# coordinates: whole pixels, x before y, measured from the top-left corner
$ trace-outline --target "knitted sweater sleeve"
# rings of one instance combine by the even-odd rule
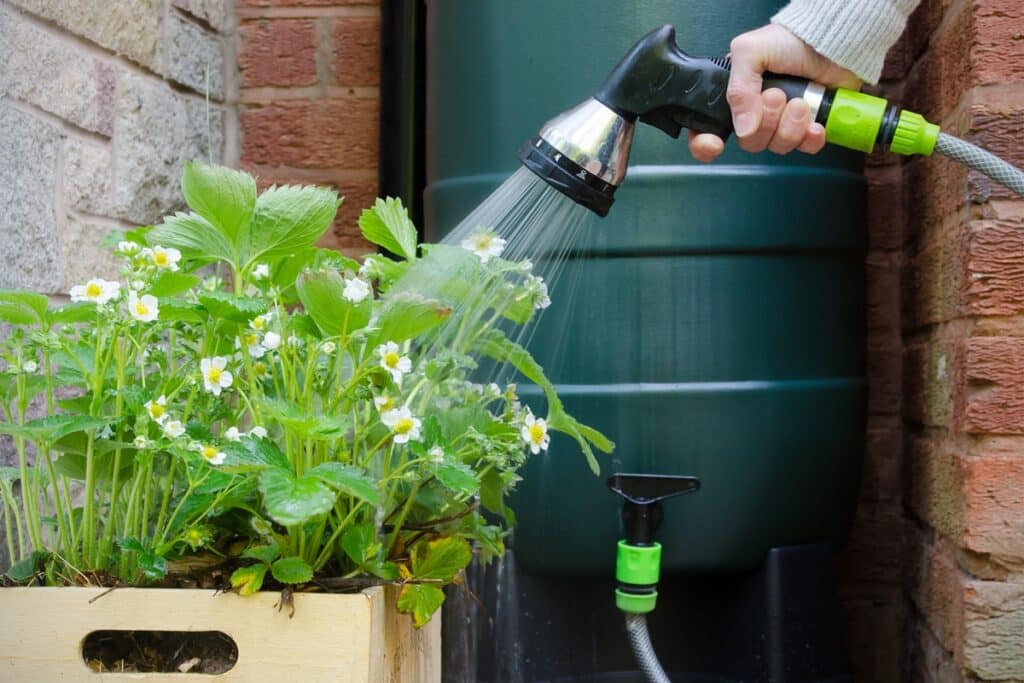
[[[821,54],[869,83],[877,83],[887,51],[902,33],[907,19],[920,0],[793,0],[771,19],[772,23],[781,24]]]

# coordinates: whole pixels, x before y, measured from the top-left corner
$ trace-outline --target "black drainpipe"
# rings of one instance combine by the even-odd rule
[[[425,24],[425,0],[385,0],[381,5],[381,62],[380,95],[381,101],[379,158],[379,196],[399,197],[408,208],[412,218],[422,232],[422,193],[425,182],[425,164],[423,135],[425,115],[425,54],[424,50]]]

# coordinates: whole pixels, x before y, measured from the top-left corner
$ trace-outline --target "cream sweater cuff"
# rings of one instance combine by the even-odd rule
[[[920,0],[793,0],[770,20],[785,27],[821,54],[869,83],[878,83],[886,53],[903,32],[907,18]]]

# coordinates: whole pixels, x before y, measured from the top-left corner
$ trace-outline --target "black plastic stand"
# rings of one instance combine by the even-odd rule
[[[840,641],[838,608],[834,588],[833,566],[834,552],[829,544],[773,548],[758,571],[740,575],[703,577],[662,575],[657,609],[647,617],[652,640],[663,666],[674,683],[847,683],[852,681]],[[479,606],[461,587],[451,587],[444,611],[444,677],[445,683],[642,682],[625,634],[622,614],[614,606],[612,575],[598,579],[533,576],[517,571],[513,557],[508,556],[498,565],[470,568],[468,585],[483,603]]]

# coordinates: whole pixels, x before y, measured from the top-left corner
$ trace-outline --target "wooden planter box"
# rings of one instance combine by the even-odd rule
[[[121,588],[99,597],[106,588],[0,588],[0,681],[60,681],[249,682],[286,681],[346,683],[438,683],[440,679],[440,613],[424,629],[414,630],[410,616],[395,611],[395,589],[373,588],[357,594],[294,594],[295,617],[289,619],[289,608],[277,611],[278,593],[261,593],[246,597],[205,590]],[[99,630],[222,631],[236,642],[239,659],[231,670],[219,675],[192,673],[93,673],[83,660],[81,646],[88,633]]]

